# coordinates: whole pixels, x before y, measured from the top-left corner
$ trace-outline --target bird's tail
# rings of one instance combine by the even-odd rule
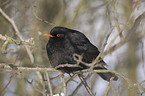
[[[113,80],[116,81],[118,80],[118,77],[114,74],[110,72],[105,72],[107,73],[98,73],[104,80],[109,81],[110,81],[111,77],[115,77],[114,78]]]
[[[114,73],[110,72],[104,72],[106,73],[102,72],[104,73],[96,73],[99,75],[105,80],[108,81],[110,81],[111,77],[114,77],[114,79],[112,80],[117,81],[118,79],[118,78]],[[107,68],[106,68],[102,65],[103,66],[99,67],[94,68],[94,69],[99,70],[107,70]]]

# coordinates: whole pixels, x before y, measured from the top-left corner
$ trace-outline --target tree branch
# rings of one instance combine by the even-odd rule
[[[134,33],[142,20],[143,19],[145,18],[145,12],[144,12],[139,16],[138,16],[134,23],[134,24],[128,32],[128,33],[123,41],[121,41],[113,46],[109,48],[109,49],[104,52],[102,52],[104,53],[100,56],[103,57],[108,54],[109,54],[115,50],[119,48],[124,44],[130,39],[130,35],[131,35],[133,31]],[[119,36],[120,32],[122,32],[122,30],[115,36],[115,37]]]
[[[88,85],[85,79],[83,78],[82,74],[78,74],[78,76],[82,82],[90,96],[95,96]]]
[[[104,96],[107,96],[109,90],[111,86],[112,81],[114,78],[115,77],[111,77],[107,88],[105,92]]]
[[[18,27],[16,25],[14,20],[12,19],[0,8],[0,12],[4,17],[6,19],[10,22],[13,27],[15,31],[17,36],[19,37],[21,41],[25,41],[24,40],[21,35],[19,29],[18,31]],[[25,48],[28,54],[32,64],[34,63],[34,58],[29,48],[28,49],[28,45],[23,45]]]
[[[8,41],[8,43],[14,43],[18,45],[27,45],[34,46],[33,42],[32,44],[33,39],[32,37],[30,42],[22,41],[17,40],[7,36],[2,36],[2,34],[0,34],[0,39],[6,41]]]
[[[51,83],[50,79],[49,74],[48,72],[45,72],[48,84],[50,92],[50,96],[53,96],[53,91],[52,90]]]
[[[66,96],[67,92],[67,88],[64,76],[63,72],[62,74],[61,72],[63,84],[64,90],[64,96]]]
[[[60,71],[53,68],[46,68],[34,67],[36,68],[28,67],[23,67],[11,66],[11,64],[2,64],[2,62],[0,65],[0,69],[6,69],[12,70],[25,71],[34,71],[47,72],[51,71],[56,72],[60,72]],[[6,71],[7,70],[5,70],[5,71]]]
[[[14,66],[11,64],[7,64],[1,63],[0,66],[0,70],[4,69],[8,69],[4,71],[14,71],[12,70],[25,71],[23,72],[28,71],[38,71],[41,72],[39,71],[43,72],[47,72],[51,71],[56,72],[60,72],[60,71],[53,68],[42,68],[38,67],[34,68],[26,67],[20,67]],[[141,84],[145,83],[145,81],[143,81],[139,83],[134,83],[134,84],[129,80],[127,79],[129,78],[127,78],[121,74],[113,70],[92,70],[91,72],[103,73],[110,72],[114,73],[114,74],[119,76],[124,79],[127,83],[130,89],[131,88],[136,86],[141,87]],[[89,70],[85,69],[87,70],[83,70],[80,72],[87,73],[85,72],[90,72],[90,70]],[[144,93],[144,91],[145,93],[144,88],[142,88],[143,92],[141,93]],[[80,71],[78,71],[74,73],[78,73],[79,75]]]

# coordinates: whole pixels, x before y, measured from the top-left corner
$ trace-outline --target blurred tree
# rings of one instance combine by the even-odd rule
[[[0,0],[0,96],[37,96],[43,95],[43,96],[62,93],[65,91],[64,84],[63,80],[66,79],[67,89],[67,95],[84,96],[88,94],[85,88],[80,81],[77,76],[72,77],[72,79],[66,74],[64,79],[60,74],[60,72],[56,72],[56,70],[50,69],[51,71],[47,73],[45,68],[49,68],[51,67],[47,56],[45,47],[48,39],[42,35],[49,32],[54,26],[63,26],[79,30],[85,34],[93,44],[97,46],[102,53],[101,56],[104,57],[105,62],[108,64],[109,69],[113,69],[121,74],[118,74],[120,78],[117,82],[110,82],[108,86],[108,82],[104,81],[97,76],[94,71],[92,75],[85,73],[86,78],[89,85],[93,93],[96,93],[96,96],[102,96],[105,94],[105,90],[110,87],[109,91],[106,91],[108,96],[130,96],[145,95],[145,69],[144,64],[145,48],[145,26],[145,18],[145,2],[141,0],[74,0],[9,0]],[[41,69],[34,68],[34,65]],[[22,70],[27,68],[28,67],[31,69]],[[5,64],[7,67],[3,68]],[[138,18],[138,23],[136,22]],[[143,17],[139,17],[140,15]],[[124,77],[120,77],[123,75]],[[76,81],[71,80],[73,79]]]

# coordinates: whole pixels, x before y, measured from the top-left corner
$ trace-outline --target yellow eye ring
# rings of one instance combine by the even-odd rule
[[[57,37],[60,37],[60,34],[57,34]]]

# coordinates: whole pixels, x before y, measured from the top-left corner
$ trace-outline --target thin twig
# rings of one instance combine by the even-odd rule
[[[46,72],[51,71],[56,72],[60,72],[60,71],[53,68],[42,68],[38,67],[34,68],[26,67],[20,67],[14,66],[16,70],[21,71],[37,71]],[[100,72],[111,72],[115,73],[115,74],[120,76],[126,80],[127,82],[128,80],[128,79],[124,77],[124,76],[117,72],[113,70],[92,70],[92,73],[94,71],[99,73]],[[0,68],[3,69],[7,69],[12,70],[14,69],[7,64],[0,64]],[[87,72],[91,70],[89,70],[82,70],[81,72]],[[77,71],[75,72],[76,74],[77,72]],[[79,74],[80,71],[78,71]]]
[[[59,83],[61,84],[57,85],[57,88],[55,88],[54,93],[56,93],[60,92],[60,91],[62,88],[64,84],[63,83]],[[76,73],[75,75],[74,75],[71,77],[66,78],[65,80],[66,84],[71,81],[78,76],[77,75]]]
[[[46,72],[51,71],[56,72],[60,72],[60,71],[53,68],[46,68],[34,67],[36,68],[28,67],[21,67],[13,66],[19,71],[35,71]],[[12,70],[14,69],[7,64],[0,64],[0,69],[9,69],[9,70],[7,71]],[[6,71],[7,70],[5,70],[5,71]]]
[[[45,72],[47,79],[48,84],[50,92],[50,95],[53,96],[53,93],[50,80],[49,73],[47,72]]]
[[[35,91],[39,92],[40,93],[44,96],[45,94],[42,90],[41,92],[42,88],[39,88],[41,89],[36,88],[36,86],[32,84],[31,85]]]
[[[105,92],[104,96],[107,96],[109,90],[111,86],[112,81],[114,78],[115,77],[111,77],[107,88]]]
[[[23,37],[21,36],[20,31],[19,31],[17,26],[16,25],[14,20],[12,19],[0,8],[0,12],[4,17],[5,18],[10,22],[13,27],[15,31],[17,36],[19,37],[21,41],[24,41]],[[34,58],[29,48],[28,49],[28,45],[23,45],[25,48],[27,52],[30,59],[31,63],[35,66]],[[42,79],[39,72],[36,72],[37,75],[40,79],[41,81]]]
[[[43,86],[43,96],[46,96],[46,91],[45,86],[45,82],[44,79],[42,84]]]
[[[121,29],[120,28],[119,22],[117,16],[118,18],[117,13],[117,8],[118,0],[115,0],[114,9],[114,16],[116,25],[119,25],[117,27],[119,33]],[[122,31],[119,35],[121,39],[122,41],[123,39]]]
[[[38,68],[40,67],[36,68],[23,67],[19,67],[13,66],[13,68],[11,67],[7,64],[8,65],[4,64],[0,64],[0,69],[2,69],[15,70],[13,69],[20,71],[39,71],[46,72],[50,71],[57,72],[61,72],[53,68]],[[133,84],[132,82],[128,80],[129,79],[119,73],[113,70],[92,70],[92,72],[102,73],[111,72],[115,74],[116,75],[120,76],[122,78],[128,83],[129,87],[140,86],[141,86],[141,84],[145,82],[145,81],[141,81],[143,82]],[[86,73],[86,72],[90,72],[90,70],[82,70],[81,72]],[[70,81],[72,79],[69,79],[65,81],[66,83]],[[80,71],[78,71],[78,75],[80,73]],[[77,73],[76,71],[75,73]]]
[[[0,96],[4,96],[3,95],[6,89],[12,80],[15,74],[15,71],[13,70],[12,74],[9,81],[4,88],[0,88],[1,89],[0,92]]]
[[[75,89],[72,93],[71,96],[74,96],[78,90],[82,85],[83,83],[81,81],[80,83]],[[89,77],[93,75],[92,74],[88,74],[86,78],[85,76],[85,80],[87,80],[89,78],[91,78]]]
[[[118,72],[117,72],[113,70],[100,70],[96,69],[98,70],[92,70],[92,72],[103,73],[110,72],[114,73],[114,74],[119,76],[125,80],[125,82],[126,80],[128,84],[131,84],[131,81],[127,80],[129,79],[127,78]],[[81,73],[82,72],[85,73],[90,72],[90,70],[84,69],[86,70],[81,70]],[[74,72],[79,74],[80,73],[80,71],[79,71]]]
[[[111,41],[107,48],[107,51],[104,52],[104,55],[102,55],[103,58],[103,56],[108,54],[118,48],[120,48],[120,46],[122,46],[125,42],[124,41],[126,40],[122,40],[118,43],[112,47],[110,47],[116,39],[123,31],[126,27],[126,25],[127,27],[134,14],[135,10],[136,10],[138,5],[139,5],[142,0],[141,0],[137,1],[137,2],[134,8],[133,9],[133,10],[129,18],[129,19],[125,24],[123,28],[119,30],[118,34],[112,39],[114,40],[111,40]],[[131,30],[133,27],[138,28],[136,26],[132,26]],[[144,14],[145,13],[141,14],[138,18],[142,15]],[[137,20],[137,18],[134,24],[135,25]],[[134,30],[131,31],[134,32]],[[127,34],[126,38],[128,36]],[[114,48],[115,46],[116,48]],[[139,21],[139,20],[138,19],[138,21]],[[129,32],[128,31],[128,33],[129,33]],[[120,43],[121,43],[121,44],[120,45]],[[117,46],[118,47],[116,47],[116,46]]]
[[[101,57],[103,57],[108,54],[109,54],[115,50],[119,48],[124,44],[130,39],[130,34],[131,36],[132,32],[136,32],[135,31],[139,25],[143,18],[144,20],[145,16],[145,12],[144,12],[139,16],[138,16],[134,23],[134,24],[128,32],[128,33],[125,38],[125,40],[121,41],[108,49],[102,54],[101,53]],[[115,37],[119,36],[120,32],[122,32],[122,30],[121,30]]]
[[[67,88],[64,76],[63,72],[62,75],[62,77],[64,89],[64,96],[66,96],[67,92]]]
[[[126,43],[130,38],[133,32],[135,32],[138,27],[139,26],[141,21],[145,18],[145,12],[144,12],[139,16],[138,16],[130,30],[128,32],[125,38]]]
[[[78,74],[78,76],[82,82],[88,92],[90,96],[95,96],[88,85],[86,81],[83,77],[82,74]]]
[[[17,36],[19,37],[21,41],[25,41],[24,40],[21,35],[19,30],[18,29],[13,19],[11,19],[0,7],[0,12],[4,17],[5,18],[11,23],[15,31]],[[28,54],[32,64],[33,62],[34,64],[34,58],[29,48],[28,49],[28,45],[23,45],[25,48]]]
[[[56,26],[56,25],[45,20],[44,20],[41,18],[37,16],[36,12],[33,11],[33,13],[36,19],[47,24],[54,26]]]
[[[28,45],[33,46],[33,43],[31,42],[21,41],[11,38],[13,37],[3,36],[1,33],[0,35],[0,39],[6,41],[8,41],[10,43],[14,43],[18,45]],[[32,39],[33,41],[33,38]]]

